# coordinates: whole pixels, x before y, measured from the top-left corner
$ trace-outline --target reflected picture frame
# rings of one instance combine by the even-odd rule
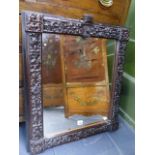
[[[24,87],[25,107],[26,127],[28,150],[31,154],[36,154],[41,152],[49,148],[62,144],[74,141],[93,135],[107,131],[113,131],[117,129],[119,125],[118,118],[119,104],[120,98],[121,84],[123,72],[123,66],[125,53],[125,49],[128,41],[129,36],[129,32],[127,28],[118,26],[114,26],[106,25],[98,23],[94,23],[92,16],[86,15],[80,20],[68,18],[35,12],[23,11],[21,15],[22,17],[22,44],[24,67]],[[110,109],[108,119],[83,127],[53,136],[49,138],[44,137],[43,126],[43,99],[42,88],[41,67],[42,59],[41,61],[42,45],[42,33],[48,33],[70,35],[80,36],[84,38],[92,37],[99,38],[108,39],[112,39],[116,41],[115,57],[113,62],[112,83],[111,90]]]

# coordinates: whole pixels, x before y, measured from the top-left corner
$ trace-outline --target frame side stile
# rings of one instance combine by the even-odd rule
[[[24,22],[24,37],[25,41],[24,43],[25,51],[26,59],[25,57],[25,62],[27,66],[25,72],[27,75],[25,78],[26,84],[28,88],[27,90],[28,98],[28,102],[25,104],[30,108],[27,108],[27,114],[31,118],[27,119],[27,123],[28,122],[27,126],[29,134],[28,137],[29,137],[28,141],[29,149],[32,154],[35,154],[40,152],[44,150],[44,146],[43,127],[43,116],[42,99],[42,95],[41,90],[42,92],[41,73],[41,59],[42,39],[42,28],[43,24],[42,22],[43,18],[42,14],[38,14],[38,15],[24,12],[22,18],[23,16]]]
[[[119,124],[118,121],[119,104],[120,100],[120,96],[122,83],[123,73],[123,68],[125,56],[125,50],[129,36],[129,32],[126,28],[122,29],[120,34],[117,40],[116,41],[116,47],[115,58],[113,68],[113,75],[111,97],[111,106],[109,114],[109,117],[111,121],[111,131],[118,129]]]
[[[31,107],[32,105],[31,114],[31,122],[32,126],[31,130],[32,134],[32,137],[30,141],[31,147],[30,146],[31,151],[33,154],[41,152],[44,150],[44,146],[43,127],[43,116],[42,93],[41,74],[41,45],[42,47],[41,38],[42,37],[41,33],[29,33],[29,34],[30,39],[34,40],[34,47],[37,46],[37,49],[32,49],[32,53],[30,53],[30,59],[31,63],[30,68],[30,76],[32,77],[30,83],[31,81],[31,89],[30,87],[31,95]]]

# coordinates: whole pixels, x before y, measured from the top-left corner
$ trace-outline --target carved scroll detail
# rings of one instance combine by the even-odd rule
[[[40,139],[36,141],[30,140],[30,150],[32,154],[36,154],[41,152],[44,151],[45,147],[45,139],[43,138],[41,139]]]
[[[96,135],[94,134],[101,133],[107,131],[111,128],[111,124],[110,124],[106,123],[108,124],[100,124],[90,128],[84,129],[74,132],[74,131],[67,134],[61,135],[59,135],[55,137],[45,139],[45,147],[46,149],[51,147],[56,146],[61,144],[70,142],[81,139],[81,138],[85,138],[91,135]]]
[[[33,14],[27,14],[26,19],[26,31],[37,32],[42,32],[43,22],[43,15],[41,14],[37,14],[31,13]]]
[[[128,40],[128,30],[124,28],[123,31],[121,27],[117,26],[109,26],[101,24],[95,24],[85,25],[82,20],[64,20],[64,18],[61,22],[61,20],[57,20],[54,18],[48,19],[44,18],[43,27],[43,32],[49,32],[61,34],[67,34],[78,35],[82,36],[85,35],[91,37],[106,38],[111,39],[124,40]]]

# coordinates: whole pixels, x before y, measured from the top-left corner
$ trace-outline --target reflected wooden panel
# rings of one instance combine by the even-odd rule
[[[55,106],[64,105],[63,87],[62,80],[61,60],[60,53],[60,35],[50,34],[43,34],[42,37],[42,74],[43,92],[43,106],[46,107],[51,106]]]
[[[63,90],[63,86],[61,85],[46,84],[46,86],[44,83],[43,88],[43,103],[44,107],[55,106],[59,106],[64,105],[64,99]]]
[[[68,107],[68,115],[66,116],[70,116],[74,114],[80,114],[88,116],[91,115],[96,115],[98,114],[107,116],[109,108],[109,94],[107,88],[103,86],[91,86],[89,87],[77,87],[69,88],[67,89]]]
[[[54,84],[58,83],[56,84],[62,83],[62,73],[61,66],[60,49],[60,35],[48,34],[43,34],[42,39],[43,44],[42,57],[42,79],[43,84],[53,83]]]
[[[101,67],[104,65],[103,60],[102,54],[102,49],[103,41],[100,39],[89,38],[87,39],[82,39],[81,37],[77,37],[67,36],[69,37],[64,37],[64,42],[63,46],[64,52],[64,58],[65,68],[66,82],[95,82],[103,80],[105,80],[105,72],[104,67]]]
[[[98,114],[107,116],[109,111],[109,104],[110,100],[109,91],[108,70],[107,67],[106,44],[106,40],[103,39],[91,38],[84,39],[80,37],[76,36],[63,36],[61,40],[62,44],[62,64],[64,72],[63,80],[64,84],[65,102],[65,116],[68,117],[72,115],[78,114],[85,115],[94,115]]]

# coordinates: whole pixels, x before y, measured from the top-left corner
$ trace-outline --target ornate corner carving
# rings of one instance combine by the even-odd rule
[[[34,154],[32,155],[39,153],[40,153],[45,150],[45,139],[43,138],[36,141],[32,140],[30,140],[30,150],[31,154]]]
[[[30,13],[31,14],[27,14],[26,19],[26,31],[37,32],[42,32],[43,28],[43,15],[42,14]]]
[[[119,127],[119,122],[117,121],[112,121],[110,125],[110,131],[116,131]]]

